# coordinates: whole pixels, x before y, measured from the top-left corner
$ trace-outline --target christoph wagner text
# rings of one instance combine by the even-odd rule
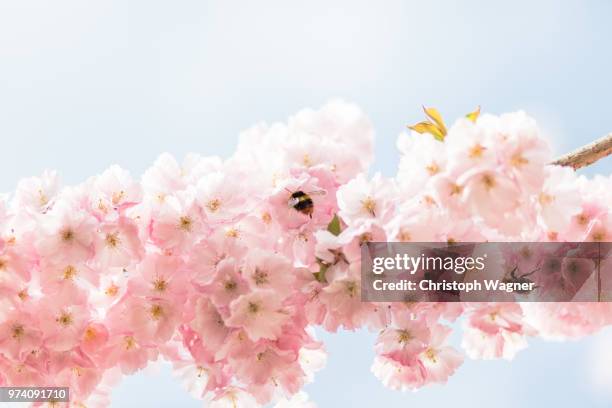
[[[412,281],[404,280],[397,282],[385,282],[381,280],[376,280],[372,283],[375,291],[414,291],[418,288],[422,291],[460,291],[466,293],[483,290],[483,285],[479,281],[469,282],[464,282],[448,281],[436,282],[428,280],[423,280],[418,283]],[[507,282],[496,280],[484,280],[484,288],[488,291],[519,292],[525,292],[532,291],[536,284],[532,282]]]

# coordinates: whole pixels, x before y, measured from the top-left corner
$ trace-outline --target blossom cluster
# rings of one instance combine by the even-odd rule
[[[367,117],[354,105],[335,100],[319,110],[303,110],[283,124],[259,124],[242,133],[236,153],[227,159],[190,155],[181,163],[164,153],[138,181],[116,165],[76,186],[62,186],[55,171],[20,181],[14,194],[0,199],[0,386],[70,386],[72,407],[108,406],[111,388],[122,378],[160,359],[168,360],[189,391],[212,407],[254,407],[274,402],[279,407],[314,407],[301,390],[325,363],[324,345],[315,338],[314,327],[332,331],[365,328],[378,332],[372,372],[389,388],[405,390],[446,381],[462,363],[464,355],[447,340],[458,318],[464,325],[462,347],[470,358],[512,358],[530,336],[569,338],[587,335],[612,322],[612,304],[370,303],[361,301],[360,246],[367,241],[475,242],[486,241],[612,241],[612,177],[587,179],[566,168],[549,165],[550,151],[534,121],[523,113],[463,117],[449,128],[440,133],[413,132],[399,135],[400,166],[396,177],[367,176],[373,156],[373,129]]]

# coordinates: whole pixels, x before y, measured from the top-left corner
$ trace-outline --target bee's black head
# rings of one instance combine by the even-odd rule
[[[293,198],[298,198],[302,197],[306,195],[303,191],[296,191],[291,194],[292,199]]]

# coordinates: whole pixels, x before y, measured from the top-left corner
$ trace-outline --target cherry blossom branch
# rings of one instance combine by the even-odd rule
[[[611,133],[593,142],[579,148],[574,151],[560,157],[551,163],[564,166],[570,166],[577,169],[591,165],[600,159],[612,154],[612,133]]]

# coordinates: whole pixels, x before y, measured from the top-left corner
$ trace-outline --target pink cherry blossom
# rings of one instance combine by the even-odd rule
[[[282,308],[281,303],[271,290],[257,290],[248,294],[244,294],[232,302],[230,306],[231,315],[227,320],[227,324],[232,327],[242,328],[253,342],[262,338],[269,339],[274,339],[280,335],[282,331],[282,326],[289,316]]]
[[[396,176],[369,175],[374,149],[372,124],[357,106],[334,100],[318,110],[304,109],[283,123],[260,123],[241,133],[236,151],[226,159],[189,154],[182,163],[164,152],[138,180],[116,165],[76,186],[62,186],[54,170],[20,181],[13,196],[0,195],[0,386],[69,385],[73,406],[107,407],[111,390],[121,379],[163,359],[169,361],[186,390],[212,407],[315,407],[301,389],[314,379],[327,360],[324,346],[314,335],[315,326],[328,331],[369,329],[378,333],[372,372],[387,388],[409,390],[450,380],[466,356],[475,359],[512,359],[534,337],[557,340],[582,337],[612,323],[611,303],[579,303],[596,293],[603,301],[612,299],[609,281],[599,285],[592,272],[595,267],[610,268],[609,257],[596,264],[584,250],[568,244],[574,257],[566,259],[519,244],[502,258],[526,271],[542,268],[545,277],[535,282],[553,293],[568,295],[574,303],[494,303],[362,302],[361,251],[366,242],[429,242],[538,241],[607,243],[612,240],[612,176],[579,177],[572,169],[552,166],[549,146],[534,120],[522,112],[459,119],[446,130],[444,138],[414,132],[400,134],[397,141],[400,158]],[[504,264],[489,266],[488,275],[499,277],[508,274]],[[462,353],[453,347],[453,330],[463,330]]]

